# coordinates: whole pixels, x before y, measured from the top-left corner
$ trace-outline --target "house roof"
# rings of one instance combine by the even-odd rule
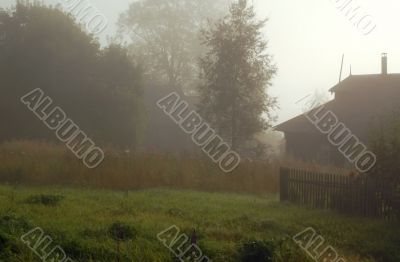
[[[372,118],[378,115],[382,112],[399,104],[398,101],[400,97],[400,74],[389,74],[387,75],[377,74],[371,75],[352,75],[342,81],[329,90],[335,93],[335,99],[328,102],[320,106],[335,113],[341,122],[345,122],[346,126],[356,133],[365,133],[365,127],[369,125]],[[274,127],[275,130],[285,132],[301,132],[314,133],[318,131],[308,119],[302,114],[280,124]]]
[[[355,88],[369,88],[367,87],[378,88],[383,86],[386,87],[395,87],[400,88],[400,74],[389,74],[385,75],[381,74],[371,74],[367,75],[351,75],[333,87],[328,91],[333,92],[337,92],[343,90],[347,90]]]
[[[283,132],[301,132],[314,133],[318,133],[318,131],[310,122],[306,117],[305,115],[311,111],[316,110],[317,110],[322,107],[326,109],[330,110],[333,108],[333,104],[334,100],[332,100],[309,111],[297,116],[278,125],[274,127],[275,130]]]

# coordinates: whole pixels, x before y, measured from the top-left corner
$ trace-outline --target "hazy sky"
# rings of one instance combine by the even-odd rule
[[[278,74],[274,80],[270,93],[278,98],[280,108],[277,112],[279,119],[278,123],[284,121],[301,113],[302,105],[295,102],[317,90],[328,90],[338,82],[341,58],[342,54],[345,54],[343,77],[348,77],[351,64],[353,74],[368,74],[380,72],[380,56],[381,52],[387,52],[389,57],[389,73],[400,73],[400,40],[399,31],[397,27],[400,23],[400,1],[396,0],[372,1],[374,0],[254,0],[259,16],[264,18],[268,17],[269,21],[265,30],[265,35],[269,41],[269,51],[273,56],[279,70]],[[90,0],[110,21],[108,29],[100,36],[104,40],[108,34],[113,36],[115,29],[115,23],[120,13],[127,9],[131,0]],[[372,16],[372,21],[376,24],[376,28],[373,32],[366,36],[349,21],[344,12],[340,11],[334,2],[345,3],[350,1],[349,6],[359,7],[360,16],[353,21],[357,21],[366,15]],[[8,6],[14,0],[1,0],[1,6]],[[46,0],[43,2],[55,4],[61,0]]]

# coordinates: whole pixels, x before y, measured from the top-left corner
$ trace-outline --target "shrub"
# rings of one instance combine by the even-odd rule
[[[19,249],[16,243],[15,244],[16,240],[12,239],[13,238],[0,230],[0,261],[10,261],[10,257],[14,256],[16,254],[20,253]]]
[[[25,200],[25,203],[30,204],[41,204],[47,206],[54,206],[58,205],[60,201],[64,199],[64,197],[63,196],[49,195],[34,195]]]
[[[19,254],[21,249],[20,246],[23,245],[16,236],[22,235],[24,231],[25,232],[31,229],[32,227],[27,220],[22,217],[18,217],[11,213],[4,215],[0,217],[0,261],[12,261],[9,259],[15,255],[15,254]]]
[[[272,262],[273,260],[275,248],[274,244],[272,242],[268,242],[257,240],[253,241],[251,241],[244,243],[239,252],[241,262]]]
[[[311,262],[314,260],[303,250],[289,237],[287,237],[277,242],[275,255],[274,257],[274,261],[277,262]]]
[[[108,234],[115,240],[118,241],[122,241],[133,240],[136,236],[136,229],[129,225],[118,222],[116,222],[111,225],[108,230]]]
[[[0,253],[4,252],[4,250],[8,241],[8,239],[4,232],[0,231]]]
[[[17,231],[24,232],[31,229],[32,227],[28,221],[24,218],[22,217],[18,217],[11,213],[10,214],[6,214],[0,217],[0,230],[2,230],[7,233],[11,234],[16,232]]]

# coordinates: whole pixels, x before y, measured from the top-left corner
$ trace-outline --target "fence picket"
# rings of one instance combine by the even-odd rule
[[[336,174],[326,174],[297,169],[281,167],[280,170],[280,201],[286,201],[313,208],[328,209],[340,211],[347,214],[364,216],[369,217],[377,217],[387,219],[399,219],[399,212],[397,203],[398,199],[395,199],[395,195],[393,187],[366,176],[353,177]]]

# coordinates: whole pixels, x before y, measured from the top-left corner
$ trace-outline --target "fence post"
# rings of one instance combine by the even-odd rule
[[[280,201],[287,201],[288,199],[288,169],[284,168],[280,168]]]

